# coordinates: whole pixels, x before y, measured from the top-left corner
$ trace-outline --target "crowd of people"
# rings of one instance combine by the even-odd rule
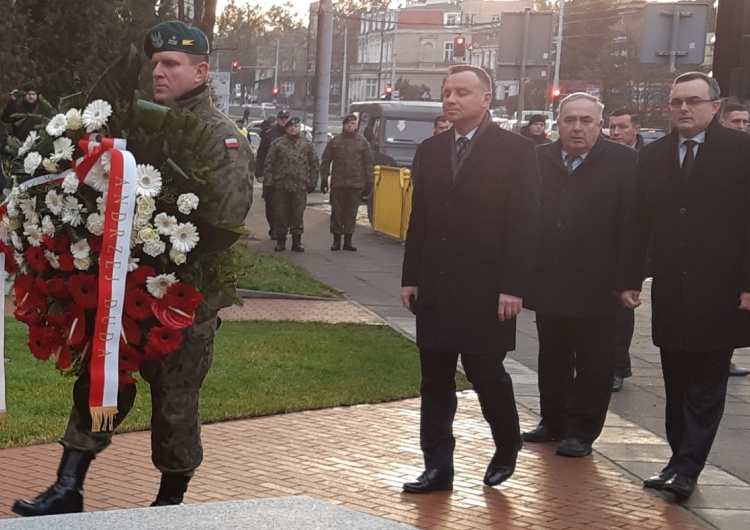
[[[558,442],[557,455],[574,458],[587,457],[602,431],[611,396],[631,374],[629,348],[644,278],[652,277],[653,339],[660,352],[666,391],[666,431],[672,455],[662,470],[644,482],[644,487],[665,490],[684,500],[691,496],[708,457],[724,408],[728,376],[749,373],[731,363],[733,348],[750,346],[750,250],[747,173],[750,155],[747,108],[737,104],[722,106],[717,81],[694,71],[674,80],[670,102],[673,133],[644,147],[637,113],[622,108],[609,113],[609,139],[603,136],[604,107],[594,95],[574,93],[561,100],[558,119],[559,140],[552,142],[545,136],[545,116],[535,115],[520,136],[494,125],[488,111],[493,98],[493,83],[486,71],[466,64],[450,67],[443,90],[443,114],[434,119],[434,134],[419,146],[413,163],[415,188],[403,263],[401,301],[416,317],[421,376],[420,446],[424,457],[424,473],[402,487],[411,494],[453,489],[454,418],[457,406],[455,375],[459,355],[490,429],[495,450],[483,476],[486,486],[499,486],[514,474],[522,443]],[[284,251],[290,234],[292,251],[301,252],[307,193],[330,190],[332,250],[356,250],[352,240],[361,197],[372,192],[374,155],[366,138],[357,133],[357,115],[348,115],[319,158],[311,141],[302,136],[300,120],[285,110],[264,121],[256,161],[246,140],[238,141],[238,125],[213,107],[207,85],[209,43],[203,32],[174,21],[158,25],[145,36],[144,50],[151,63],[155,102],[173,101],[215,127],[223,157],[217,172],[234,194],[229,223],[242,224],[250,206],[252,176],[262,183],[270,238],[276,241],[275,251]],[[186,330],[183,345],[164,360],[146,362],[141,373],[152,389],[152,455],[163,479],[153,505],[181,504],[192,475],[202,460],[197,395],[211,364],[214,337],[220,323],[215,311]],[[112,432],[93,432],[86,402],[90,382],[85,369],[73,387],[74,400],[56,483],[33,500],[17,500],[12,511],[25,517],[83,511],[83,484],[91,461],[112,442]],[[515,348],[516,318],[524,307],[535,311],[539,343],[540,423],[521,434],[511,378],[503,366],[504,357]],[[21,139],[50,115],[33,84],[13,93],[2,117]],[[125,418],[135,399],[134,384],[120,390],[115,427]],[[180,37],[165,42],[161,33]]]

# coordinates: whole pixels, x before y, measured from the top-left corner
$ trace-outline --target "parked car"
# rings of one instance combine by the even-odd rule
[[[247,136],[249,143],[250,141],[252,151],[254,156],[257,157],[258,147],[259,149],[261,139],[259,134],[253,131],[249,131]]]
[[[668,134],[663,129],[651,128],[641,128],[640,133],[644,139],[644,145],[652,142]]]

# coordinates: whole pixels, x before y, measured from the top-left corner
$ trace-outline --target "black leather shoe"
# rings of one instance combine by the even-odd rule
[[[576,458],[584,457],[592,453],[592,444],[588,443],[576,438],[569,438],[564,440],[562,444],[557,448],[556,453],[561,456]]]
[[[155,500],[150,506],[152,507],[183,504],[184,495],[187,490],[188,484],[192,477],[192,473],[188,474],[180,473],[163,473],[161,479],[160,488]]]
[[[415,482],[410,482],[403,485],[404,492],[411,493],[429,493],[435,491],[452,491],[453,487],[453,475],[437,469],[429,469],[422,473]]]
[[[615,375],[613,381],[612,391],[613,393],[618,392],[622,390],[624,380],[622,376]]]
[[[522,434],[523,441],[537,443],[562,440],[563,436],[562,432],[550,428],[542,424],[539,425],[539,426],[532,430]]]
[[[730,363],[729,376],[740,377],[746,376],[750,374],[750,370],[745,368],[741,368],[737,367],[734,363]]]
[[[652,476],[644,480],[643,485],[644,488],[651,489],[662,490],[666,482],[675,476],[675,473],[672,469],[668,468],[657,474]]]
[[[662,489],[675,495],[678,500],[686,500],[692,495],[696,487],[697,479],[680,474],[676,474],[667,481],[666,481]]]
[[[277,243],[275,247],[274,246],[274,251],[277,252],[285,251],[286,249],[286,237],[277,237]]]
[[[350,234],[345,234],[344,237],[344,242],[343,249],[347,251],[355,251],[358,249],[352,243],[352,235]]]
[[[334,234],[333,244],[331,245],[330,250],[335,251],[339,251],[341,248],[341,235],[339,234]]]
[[[501,459],[499,455],[496,452],[489,464],[484,477],[484,484],[491,487],[499,485],[509,479],[514,473],[517,461],[518,454],[524,442],[520,440],[516,451],[513,456],[511,462]]]

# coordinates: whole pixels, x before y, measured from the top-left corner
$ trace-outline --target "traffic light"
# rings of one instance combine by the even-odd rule
[[[272,94],[275,96],[279,94],[280,90],[280,88],[278,87],[274,87],[272,90]]]
[[[392,100],[393,87],[389,84],[388,83],[385,87],[385,100]]]
[[[237,72],[243,69],[239,61],[233,61],[232,64],[232,72]]]
[[[459,35],[454,38],[454,47],[453,54],[455,58],[465,58],[465,47],[466,43],[464,37]]]
[[[469,43],[467,47],[466,48],[469,52],[473,52],[475,48],[475,45],[473,43]]]
[[[561,92],[559,88],[553,88],[551,92],[551,97],[552,109],[553,115],[556,115],[559,104]]]

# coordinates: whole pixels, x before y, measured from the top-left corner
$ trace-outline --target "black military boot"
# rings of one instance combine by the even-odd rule
[[[18,515],[26,517],[75,513],[83,512],[83,483],[90,464],[94,457],[91,453],[81,451],[65,449],[57,473],[58,479],[49,489],[32,500],[17,500],[11,510]]]
[[[161,479],[160,487],[155,501],[150,505],[151,507],[173,505],[178,505],[183,503],[184,495],[188,488],[188,484],[192,477],[192,472],[189,476],[184,473],[163,473]]]
[[[345,234],[344,237],[344,242],[343,249],[349,251],[356,251],[357,247],[353,246],[352,243],[352,234]]]
[[[333,243],[329,250],[335,251],[339,251],[341,247],[341,235],[339,234],[334,234],[334,236]]]
[[[275,247],[274,246],[274,251],[277,252],[285,251],[286,249],[286,236],[278,236],[276,239],[277,243]]]
[[[305,250],[301,243],[301,234],[292,234],[292,245],[291,250],[297,252],[304,252]]]

